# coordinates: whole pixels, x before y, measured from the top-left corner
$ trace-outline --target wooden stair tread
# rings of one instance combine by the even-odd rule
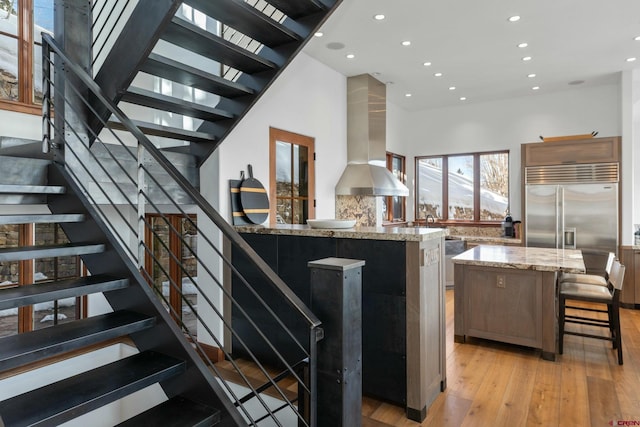
[[[203,29],[184,19],[174,17],[171,23],[163,34],[162,39],[208,58],[250,74],[276,69],[276,64],[258,55]]]
[[[64,194],[66,190],[63,186],[32,185],[7,184],[0,184],[0,194]]]
[[[165,95],[145,89],[134,87],[130,87],[123,96],[122,101],[157,109],[184,115],[209,121],[214,121],[233,118],[233,114],[222,110],[191,102],[174,97]]]
[[[250,5],[241,0],[184,0],[185,3],[199,10],[224,24],[229,26],[254,39],[269,47],[277,47],[287,43],[300,41],[301,37],[291,30],[285,27]]]
[[[0,290],[0,310],[30,305],[42,302],[86,295],[93,293],[102,292],[125,288],[129,285],[128,279],[124,279],[103,275],[86,276],[88,277],[68,279],[38,284],[33,284],[13,287]]]
[[[77,349],[111,339],[123,336],[148,328],[155,324],[155,318],[129,311],[119,311],[75,321],[51,327],[14,335],[3,338],[0,348],[0,372],[22,366]]]
[[[22,394],[0,402],[0,411],[3,427],[38,425],[56,425],[117,400],[143,388],[181,373],[185,370],[185,362],[156,352],[148,351],[131,356]]]
[[[15,247],[8,247],[0,248],[0,261],[18,261],[23,260],[56,257],[84,255],[104,252],[105,245],[101,243],[95,244],[84,244],[66,243],[68,244],[46,245],[42,245]]]
[[[165,427],[183,427],[192,426],[203,427],[215,425],[220,421],[220,411],[216,409],[193,401],[180,396],[176,396],[136,416],[117,425],[117,427],[160,426]]]
[[[0,224],[4,225],[36,223],[40,224],[53,223],[83,222],[86,217],[82,214],[60,214],[56,215],[50,214],[26,214],[22,215],[0,215]]]

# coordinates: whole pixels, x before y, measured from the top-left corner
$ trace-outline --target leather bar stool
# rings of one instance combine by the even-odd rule
[[[612,265],[615,258],[615,253],[609,252],[607,257],[607,261],[604,270],[604,276],[599,274],[568,273],[561,273],[558,280],[560,285],[564,282],[569,282],[589,284],[604,286],[608,286],[608,282],[607,279],[610,274]]]
[[[621,366],[623,362],[619,308],[619,300],[624,278],[625,266],[615,259],[612,264],[608,280],[608,287],[576,282],[564,282],[560,285],[559,300],[559,353],[563,354],[563,343],[564,335],[574,335],[591,338],[602,339],[611,341],[618,354],[618,362]],[[608,335],[599,335],[565,330],[565,323],[571,323],[606,328],[610,330]],[[607,320],[575,314],[566,314],[567,309],[577,310],[594,313],[607,313]],[[599,304],[599,308],[573,306],[567,305],[567,301],[581,301]],[[602,309],[603,304],[607,309]]]

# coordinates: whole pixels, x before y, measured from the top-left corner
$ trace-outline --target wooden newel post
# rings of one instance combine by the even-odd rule
[[[327,258],[307,263],[311,271],[310,290],[310,308],[323,323],[324,337],[318,344],[317,383],[317,417],[319,426],[361,426],[362,390],[362,267],[366,262],[359,260],[336,258]]]

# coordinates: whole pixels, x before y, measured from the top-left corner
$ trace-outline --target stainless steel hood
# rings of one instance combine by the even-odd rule
[[[336,195],[402,196],[408,196],[409,192],[408,188],[393,175],[386,167],[386,88],[384,84],[367,74],[347,78],[347,149],[348,163],[335,189]]]

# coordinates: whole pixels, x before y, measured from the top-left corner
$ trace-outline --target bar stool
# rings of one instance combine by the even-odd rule
[[[618,354],[618,364],[622,365],[623,361],[619,312],[619,301],[625,270],[625,266],[615,259],[612,264],[608,280],[608,287],[576,282],[564,282],[560,285],[559,302],[559,353],[563,354],[563,343],[564,335],[574,335],[611,341]],[[569,331],[565,331],[565,323],[570,323],[609,328],[610,336]],[[566,314],[566,309],[571,309],[597,313],[607,313],[607,320],[598,319],[593,317]],[[567,305],[567,300],[582,301],[606,305],[606,309],[580,307]]]
[[[604,270],[604,276],[599,274],[566,273],[561,273],[558,281],[561,287],[563,282],[569,282],[589,284],[604,286],[608,286],[608,276],[610,275],[613,262],[616,258],[614,253],[609,252],[607,258]],[[587,250],[583,250],[584,253]]]

